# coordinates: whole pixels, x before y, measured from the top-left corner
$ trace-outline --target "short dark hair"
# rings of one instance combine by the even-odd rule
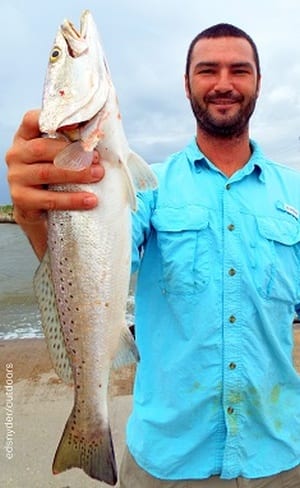
[[[197,35],[192,41],[189,47],[187,55],[186,64],[186,75],[188,76],[191,60],[192,53],[195,45],[199,40],[204,39],[226,37],[232,37],[243,38],[248,41],[252,48],[258,76],[260,76],[261,72],[260,67],[260,62],[257,47],[253,40],[246,32],[239,28],[233,25],[226,23],[219,23],[204,30]]]

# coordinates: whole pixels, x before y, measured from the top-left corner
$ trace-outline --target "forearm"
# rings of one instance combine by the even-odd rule
[[[14,200],[14,209],[13,213],[15,222],[17,223],[27,237],[30,244],[38,259],[41,260],[46,252],[47,246],[47,213],[42,210],[38,210],[26,209],[26,206],[18,206]],[[32,201],[32,198],[29,200]]]
[[[47,248],[47,225],[45,221],[41,221],[37,223],[25,223],[19,224],[23,231],[27,237],[38,259],[42,260]]]

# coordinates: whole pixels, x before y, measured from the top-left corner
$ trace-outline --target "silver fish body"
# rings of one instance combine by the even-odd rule
[[[124,319],[129,286],[131,259],[131,211],[136,208],[135,188],[142,190],[156,187],[156,179],[146,163],[129,148],[123,129],[116,96],[91,14],[87,11],[82,15],[81,33],[77,32],[71,23],[65,22],[57,37],[52,52],[64,53],[65,61],[58,65],[58,60],[50,62],[50,68],[47,73],[40,121],[41,131],[53,137],[57,136],[58,129],[72,142],[55,160],[55,164],[64,168],[80,170],[91,163],[93,149],[98,148],[105,171],[105,176],[99,183],[90,185],[57,185],[50,188],[55,191],[91,191],[99,197],[99,204],[95,209],[87,211],[49,211],[48,216],[48,251],[35,276],[34,284],[50,353],[56,370],[63,379],[74,383],[74,406],[66,425],[53,462],[53,472],[58,473],[72,467],[80,467],[91,477],[113,485],[117,482],[116,465],[108,418],[107,393],[109,374],[113,361],[122,364],[138,359],[138,353]],[[76,99],[76,92],[81,100],[88,100],[84,92],[87,78],[99,81],[98,91],[88,101],[86,110]],[[80,67],[70,69],[71,63],[80,62],[81,56],[85,56],[83,66],[91,72],[89,77],[85,72],[83,86],[80,90]],[[74,90],[69,74],[78,72]],[[70,55],[76,51],[78,44],[82,53],[70,59]],[[100,58],[95,63],[95,52]],[[56,115],[53,121],[53,105]]]

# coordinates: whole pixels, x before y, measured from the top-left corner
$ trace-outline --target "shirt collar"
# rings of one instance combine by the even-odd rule
[[[233,175],[239,179],[241,179],[255,171],[261,182],[265,182],[265,169],[266,159],[261,149],[257,143],[251,139],[250,142],[252,153],[250,158],[246,165]],[[216,168],[205,156],[201,151],[198,146],[195,137],[186,147],[185,150],[187,157],[189,161],[195,168],[197,172],[202,172],[203,167],[207,167]]]

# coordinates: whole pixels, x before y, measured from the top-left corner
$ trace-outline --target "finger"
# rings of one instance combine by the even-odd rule
[[[86,192],[59,192],[48,190],[35,189],[29,188],[31,189],[23,189],[23,192],[15,196],[13,200],[16,208],[22,209],[22,214],[37,214],[42,212],[40,211],[63,210],[82,210],[94,208],[98,203],[98,198],[94,193]]]
[[[43,163],[38,163],[30,165],[22,165],[14,166],[12,165],[8,174],[8,180],[12,189],[16,185],[20,184],[24,187],[34,187],[44,185],[66,184],[70,183],[77,184],[95,183],[101,180],[104,175],[104,168],[98,164],[93,164],[88,168],[80,172],[67,170],[55,167],[52,163],[45,162]]]
[[[70,143],[60,139],[45,138],[40,137],[29,140],[23,141],[22,140],[22,144],[17,147],[22,154],[20,154],[19,159],[28,164],[44,161],[52,162],[59,152],[63,150],[63,149]]]
[[[39,109],[29,110],[31,111],[26,112],[20,125],[14,137],[14,141],[15,140],[20,138],[25,140],[29,140],[40,136],[39,124],[38,122],[40,111]]]

